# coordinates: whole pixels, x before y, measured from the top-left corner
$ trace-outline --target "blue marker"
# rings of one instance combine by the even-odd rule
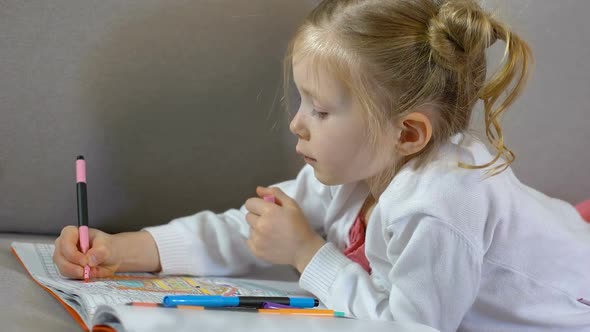
[[[296,308],[311,308],[319,305],[319,300],[314,298],[294,297],[269,297],[247,296],[226,296],[190,295],[172,295],[170,296],[164,296],[162,304],[166,307],[174,307],[179,305],[192,306],[215,307],[247,307],[262,308],[265,302],[270,302],[290,306]]]

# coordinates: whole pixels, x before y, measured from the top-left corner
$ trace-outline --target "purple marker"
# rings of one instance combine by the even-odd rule
[[[287,305],[280,304],[272,302],[263,302],[263,308],[266,309],[293,309],[294,307]]]

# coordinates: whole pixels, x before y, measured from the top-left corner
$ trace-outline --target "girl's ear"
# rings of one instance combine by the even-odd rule
[[[428,112],[415,111],[406,115],[399,120],[399,127],[400,129],[397,150],[403,156],[407,156],[415,154],[419,152],[426,147],[432,136],[432,122]]]

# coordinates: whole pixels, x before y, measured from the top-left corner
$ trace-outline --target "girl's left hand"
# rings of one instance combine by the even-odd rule
[[[303,212],[295,200],[288,196],[278,188],[257,187],[256,192],[261,197],[271,195],[275,196],[275,203],[266,201],[261,198],[251,198],[246,201],[245,206],[248,211],[246,218],[251,228],[248,245],[256,257],[275,264],[288,264],[292,265],[302,272],[318,250],[325,244],[324,239],[312,229]]]

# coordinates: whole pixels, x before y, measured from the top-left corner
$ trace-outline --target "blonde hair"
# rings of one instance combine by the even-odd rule
[[[486,136],[497,152],[494,159],[482,165],[468,165],[460,162],[459,166],[472,169],[489,168],[501,158],[506,162],[487,170],[495,175],[506,169],[515,160],[515,155],[505,144],[500,119],[502,115],[521,93],[528,77],[529,67],[533,60],[529,46],[505,25],[483,10],[475,0],[324,0],[308,16],[291,41],[285,60],[285,99],[288,107],[290,76],[293,58],[309,57],[315,65],[321,65],[344,82],[363,107],[372,142],[377,144],[377,137],[384,124],[412,111],[421,105],[430,104],[436,107],[432,138],[426,147],[418,154],[411,156],[419,167],[426,163],[436,149],[453,135],[468,129],[472,110],[477,100],[482,98],[485,112]],[[499,39],[506,43],[501,69],[486,82],[486,49]]]

